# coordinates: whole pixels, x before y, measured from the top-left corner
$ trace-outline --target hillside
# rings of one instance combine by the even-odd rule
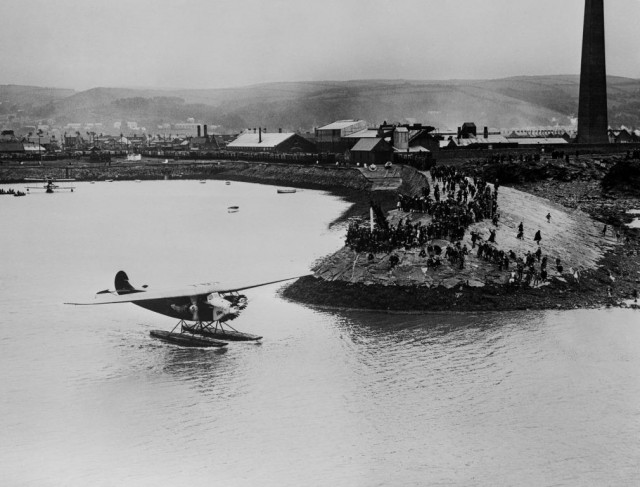
[[[342,118],[363,118],[371,124],[414,120],[441,128],[454,128],[466,121],[474,121],[478,126],[505,127],[523,127],[568,124],[570,119],[577,116],[579,77],[570,75],[557,76],[521,77],[491,80],[412,81],[404,80],[368,80],[272,83],[227,89],[197,90],[161,90],[118,88],[97,88],[77,93],[70,90],[56,90],[44,88],[0,86],[0,99],[7,104],[18,105],[33,117],[54,119],[58,124],[73,122],[136,120],[140,125],[151,127],[192,117],[231,130],[257,126],[307,130]],[[613,127],[623,125],[636,128],[640,126],[640,80],[616,77],[608,77],[610,123]]]
[[[19,110],[23,110],[29,113],[34,113],[46,106],[60,100],[67,99],[75,94],[74,90],[66,89],[41,87],[12,85],[0,85],[0,115],[5,114],[14,113]]]

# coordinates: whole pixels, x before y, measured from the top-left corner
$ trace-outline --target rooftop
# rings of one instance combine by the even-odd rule
[[[352,151],[371,151],[376,148],[377,145],[384,140],[380,138],[361,138],[351,150]]]
[[[361,120],[340,120],[319,128],[318,130],[340,130],[362,122]]]
[[[282,143],[296,134],[292,133],[270,133],[262,133],[261,136],[262,140],[260,142],[260,134],[256,133],[246,133],[239,136],[227,145],[227,147],[257,147],[262,148],[275,147]]]
[[[345,138],[352,138],[356,139],[367,138],[377,138],[378,136],[378,130],[376,129],[365,129],[345,136]]]

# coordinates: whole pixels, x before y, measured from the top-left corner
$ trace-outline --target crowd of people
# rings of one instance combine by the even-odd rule
[[[473,224],[489,218],[496,228],[499,222],[498,201],[499,181],[495,181],[493,188],[482,178],[465,175],[455,168],[447,166],[435,166],[430,169],[433,190],[427,182],[417,196],[399,194],[397,208],[404,213],[426,213],[432,218],[429,223],[411,222],[409,217],[401,218],[396,225],[390,224],[380,207],[372,204],[375,224],[373,230],[357,221],[351,222],[347,232],[346,245],[357,252],[368,253],[368,261],[374,261],[376,252],[390,254],[389,262],[391,267],[397,266],[401,259],[393,252],[400,249],[408,250],[420,248],[419,258],[424,259],[427,268],[438,268],[446,260],[452,266],[464,269],[468,256],[474,251],[478,258],[496,265],[499,271],[510,271],[508,283],[512,285],[536,285],[545,281],[548,276],[548,257],[543,255],[540,245],[542,238],[541,230],[537,231],[533,239],[537,246],[537,251],[518,256],[513,250],[507,252],[496,247],[496,229],[489,229],[489,235],[482,235],[475,231],[471,232],[471,249],[462,242],[468,229]],[[517,238],[524,239],[524,226],[522,221],[518,227]],[[561,275],[564,269],[560,259],[556,259],[556,269]],[[438,240],[449,240],[449,244],[444,248],[434,243]],[[547,214],[546,220],[550,223],[551,215]]]
[[[408,218],[402,219],[394,226],[389,224],[379,208],[375,208],[376,224],[373,231],[357,222],[352,222],[347,230],[346,245],[358,252],[390,252],[399,248],[410,249],[423,246],[429,241],[436,239],[445,239],[455,242],[461,241],[470,225],[485,219],[492,219],[496,224],[499,219],[497,197],[499,185],[497,180],[493,189],[481,178],[465,176],[453,167],[435,166],[430,171],[434,183],[433,196],[427,182],[418,196],[399,195],[397,206],[402,212],[415,212],[427,214],[432,217],[431,222],[426,225],[419,222],[412,225]]]

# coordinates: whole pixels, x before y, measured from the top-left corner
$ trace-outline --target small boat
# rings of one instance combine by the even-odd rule
[[[225,183],[226,185],[230,185],[231,184],[230,181],[226,181]]]
[[[16,197],[26,196],[26,193],[21,191],[18,191],[14,193],[13,196]]]
[[[95,184],[95,181],[90,181],[90,184]]]
[[[200,180],[201,185],[202,184],[205,184],[206,182],[206,180]]]
[[[277,193],[281,194],[285,194],[296,193],[296,189],[277,189]]]
[[[142,181],[140,179],[136,179],[135,181],[136,183],[140,183]]]
[[[228,212],[231,213],[238,212],[239,210],[239,206],[231,206],[229,207],[228,208]]]
[[[111,183],[109,182],[113,182],[113,179],[106,179],[105,181]]]
[[[174,333],[161,330],[151,330],[150,336],[169,343],[187,347],[194,347],[219,348],[227,346],[228,344],[224,342],[203,336],[195,336],[190,334]]]

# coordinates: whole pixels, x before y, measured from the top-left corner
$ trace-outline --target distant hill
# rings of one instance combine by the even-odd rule
[[[34,117],[55,119],[60,125],[70,122],[110,122],[124,120],[136,121],[152,132],[158,124],[176,122],[191,117],[232,130],[261,126],[269,129],[308,130],[339,119],[362,118],[370,123],[416,121],[442,128],[454,128],[469,120],[480,126],[505,128],[556,125],[565,125],[578,114],[579,77],[575,75],[553,76],[528,76],[491,80],[414,81],[408,80],[369,80],[271,83],[228,89],[194,90],[164,90],[117,88],[96,88],[81,92],[31,87],[0,86],[0,101],[20,106]],[[616,77],[608,77],[610,124],[616,126],[640,127],[640,80]]]
[[[0,85],[0,115],[15,113],[20,110],[30,114],[44,106],[69,97],[73,95],[76,91],[68,89],[51,88],[15,85]]]

